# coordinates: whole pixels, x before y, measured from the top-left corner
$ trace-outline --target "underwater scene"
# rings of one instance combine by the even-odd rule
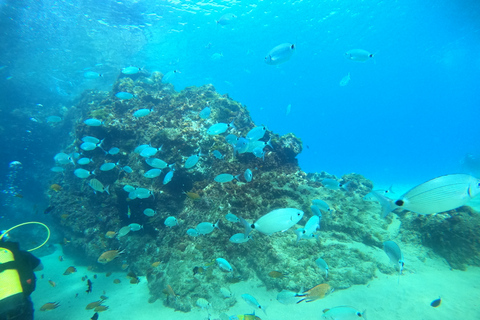
[[[45,269],[36,272],[36,289],[31,295],[36,319],[82,319],[289,320],[293,318],[342,320],[357,319],[480,319],[480,106],[478,76],[480,69],[480,2],[471,0],[445,1],[365,1],[122,0],[0,0],[0,136],[0,219],[1,241],[14,241],[40,259]]]

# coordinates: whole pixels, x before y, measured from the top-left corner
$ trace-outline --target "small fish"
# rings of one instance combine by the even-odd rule
[[[120,169],[127,173],[132,173],[133,171],[133,169],[129,166],[123,166],[125,167],[121,167]]]
[[[230,124],[222,123],[218,123],[214,125],[213,125],[207,130],[207,134],[210,135],[218,135],[223,133],[227,131],[229,127],[230,128],[235,128],[233,120]]]
[[[106,273],[105,276],[108,277],[112,275],[112,271],[111,273],[110,271]]]
[[[362,313],[355,309],[355,308],[347,306],[338,306],[340,307],[335,307],[331,309],[326,309],[322,311],[324,312],[320,319],[330,320],[334,319],[335,320],[352,320],[356,319],[360,320],[362,319],[366,319],[365,315],[365,311]]]
[[[185,192],[185,195],[189,198],[195,201],[201,199],[201,197],[198,193],[192,192]]]
[[[87,119],[83,122],[88,126],[93,126],[95,127],[100,126],[104,124],[104,122],[98,119],[92,118],[88,119]]]
[[[204,267],[199,267],[197,266],[193,268],[193,275],[195,276],[196,274],[200,274],[204,273],[205,269]]]
[[[105,264],[112,261],[112,260],[116,259],[119,255],[123,253],[123,251],[116,250],[112,250],[102,253],[100,256],[96,261],[102,264]]]
[[[291,110],[291,104],[288,104],[286,110],[286,114],[284,115],[288,116],[290,114]]]
[[[399,278],[401,274],[405,263],[403,255],[399,246],[393,241],[387,241],[383,243],[385,253],[386,253],[390,260],[392,264],[394,264],[399,270]]]
[[[155,261],[157,262],[154,262],[150,265],[154,268],[158,267],[161,263],[160,261],[159,261]]]
[[[206,107],[199,112],[199,117],[202,119],[207,119],[209,118],[211,113],[211,110],[208,106]]]
[[[233,22],[237,17],[235,14],[231,13],[227,13],[223,15],[216,21],[217,25],[223,25],[221,26],[227,25]]]
[[[277,301],[281,302],[280,303],[288,305],[289,304],[294,304],[296,303],[298,299],[297,294],[299,293],[295,292],[286,290],[282,290],[281,292],[277,294]]]
[[[143,212],[146,216],[153,217],[157,212],[154,210],[150,208],[146,208]]]
[[[53,167],[49,170],[53,171],[51,172],[60,173],[64,171],[65,169],[61,167]]]
[[[49,311],[57,308],[61,305],[57,302],[51,302],[44,304],[40,309],[40,311]]]
[[[347,75],[342,78],[339,84],[340,86],[344,86],[348,85],[349,82],[351,78],[350,77],[350,73],[347,74]]]
[[[235,145],[237,143],[238,139],[238,137],[236,135],[232,134],[228,134],[225,138],[225,139],[228,144]]]
[[[198,226],[194,229],[200,234],[205,235],[211,233],[215,228],[219,229],[218,227],[219,219],[215,224],[207,222],[203,222],[197,225]]]
[[[172,296],[176,298],[177,296],[174,291],[172,287],[169,285],[167,285],[165,289],[164,288],[163,293],[167,294],[168,296]]]
[[[181,72],[177,70],[173,70],[168,72],[164,75],[163,76],[161,80],[162,83],[169,83],[174,79],[176,75],[181,73]]]
[[[277,271],[272,271],[267,274],[272,278],[284,278],[285,276],[285,274],[281,272]]]
[[[55,162],[59,164],[67,164],[72,163],[73,160],[71,156],[67,154],[63,153],[59,153],[54,156],[54,158]]]
[[[308,290],[301,294],[297,294],[297,297],[304,297],[304,298],[298,301],[297,304],[305,300],[307,303],[315,301],[319,299],[322,299],[327,295],[333,291],[329,284],[325,283],[316,286]]]
[[[160,159],[154,158],[147,158],[145,161],[146,163],[152,167],[160,169],[163,169],[167,167],[168,165],[166,162]]]
[[[265,135],[267,128],[264,126],[258,126],[260,127],[255,127],[248,132],[246,136],[246,139],[250,141],[256,141],[260,139]]]
[[[233,222],[235,223],[240,221],[240,220],[237,216],[232,213],[229,212],[225,217],[228,221]]]
[[[94,171],[92,172],[89,171],[84,169],[79,168],[74,171],[74,175],[78,177],[78,178],[85,179],[89,177],[90,175],[94,174]]]
[[[52,287],[56,287],[56,283],[54,281],[50,280],[48,281],[49,283]]]
[[[129,100],[135,97],[134,96],[134,95],[130,93],[126,92],[119,92],[115,94],[116,97],[121,100]]]
[[[129,223],[130,230],[133,231],[138,231],[142,229],[143,227],[142,225],[135,223],[131,223],[130,225]]]
[[[108,306],[100,305],[96,307],[95,307],[94,311],[97,312],[102,312],[108,310],[109,308]]]
[[[93,284],[91,281],[92,280],[87,279],[87,288],[86,293],[90,293],[92,292],[92,288]]]
[[[152,112],[153,112],[153,107],[152,109],[148,109],[144,108],[143,109],[139,109],[133,113],[133,116],[137,118],[139,118],[147,116]]]
[[[199,298],[198,300],[197,298],[196,305],[199,307],[203,309],[207,309],[210,308],[210,304],[207,300],[203,298]]]
[[[355,61],[362,62],[366,61],[374,57],[374,55],[367,51],[362,49],[353,49],[346,52],[345,55],[347,59]]]
[[[111,239],[115,237],[117,233],[113,231],[107,231],[105,235],[105,237],[106,237],[110,239]]]
[[[98,320],[99,316],[97,312],[95,312],[93,316],[92,315],[91,320]]]
[[[176,218],[172,216],[171,216],[167,218],[166,219],[164,223],[165,225],[166,226],[171,228],[178,225],[178,222]]]
[[[333,179],[327,178],[325,180],[324,178],[321,182],[323,186],[331,190],[336,190],[340,189],[340,185],[339,181]]]
[[[98,192],[102,193],[105,192],[110,195],[109,190],[109,186],[105,187],[103,185],[100,181],[94,178],[89,181],[88,184],[94,191],[95,193]]]
[[[325,201],[318,199],[314,199],[313,201],[312,199],[312,204],[316,206],[322,211],[326,212],[330,212],[331,210],[329,205]]]
[[[124,74],[129,75],[131,75],[139,73],[142,69],[137,67],[131,66],[127,67],[122,68],[121,72]]]
[[[84,157],[82,158],[80,158],[77,162],[77,164],[82,165],[86,165],[93,162],[93,159]]]
[[[233,270],[233,269],[228,261],[222,258],[217,258],[216,261],[218,265],[220,268],[221,269],[228,272],[232,272]]]
[[[253,238],[250,235],[246,237],[244,233],[239,233],[232,235],[229,240],[230,242],[240,244],[238,243],[243,243],[248,242],[248,241]]]
[[[318,260],[315,260],[316,265],[326,274],[325,276],[327,279],[328,275],[328,271],[329,269],[328,265],[324,259],[320,258],[316,259]]]
[[[119,153],[120,149],[117,147],[112,147],[108,152],[108,154],[113,155],[115,155]],[[118,166],[118,163],[117,164]]]
[[[277,65],[285,62],[289,60],[292,56],[295,51],[296,47],[294,44],[288,43],[284,43],[275,47],[266,55],[264,60],[266,64],[273,65]]]
[[[439,307],[440,306],[442,301],[441,298],[440,298],[433,300],[430,305],[435,308]]]
[[[100,305],[104,301],[100,300],[97,300],[99,301],[92,302],[88,304],[87,305],[85,309],[87,310],[91,310],[95,308]]]
[[[248,294],[242,294],[241,296],[248,305],[256,309],[260,309],[261,310],[266,314],[266,308],[260,305],[256,299],[252,296]]]
[[[247,182],[251,182],[253,177],[252,171],[251,170],[247,168],[244,173],[244,177],[246,181]]]
[[[62,255],[61,254],[58,258],[58,259],[60,262],[64,261],[64,259]]]
[[[172,179],[174,174],[174,170],[172,168],[172,170],[168,172],[165,176],[163,181],[163,185],[165,185],[169,183]]]
[[[120,284],[121,282],[121,280],[119,279],[114,279],[113,282],[115,284]]]
[[[198,154],[190,155],[192,156],[188,157],[184,165],[184,168],[189,169],[195,166],[198,162],[200,158],[201,153],[199,152]]]
[[[254,229],[264,234],[269,235],[276,232],[283,231],[287,230],[296,224],[303,218],[304,212],[298,209],[292,208],[279,208],[281,209],[276,209],[259,218],[255,223],[250,225],[242,218],[240,218],[245,229],[245,235],[248,236],[252,229]]]
[[[224,156],[219,152],[221,151],[215,150],[213,152],[214,157],[220,160],[224,158]]]
[[[90,71],[88,71],[83,74],[84,78],[89,79],[97,79],[103,76],[103,75],[96,72]]]
[[[192,228],[188,229],[186,233],[187,233],[187,235],[194,237],[196,237],[200,235],[198,231]]]
[[[131,231],[129,226],[125,226],[121,228],[118,232],[117,238],[120,238],[126,235]]]
[[[127,217],[130,218],[131,218],[131,210],[129,206],[127,206]],[[128,225],[129,230],[130,232],[130,228]]]
[[[77,270],[74,266],[70,266],[70,268],[69,266],[63,274],[64,275],[69,275],[73,273],[77,272]]]
[[[214,179],[214,181],[221,183],[224,183],[232,181],[233,179],[237,179],[238,181],[238,176],[234,176],[230,174],[225,173],[217,175]]]
[[[49,123],[57,123],[62,121],[62,118],[58,116],[50,116],[46,118],[46,122]]]
[[[61,191],[63,189],[60,185],[56,184],[52,184],[49,188],[54,191],[57,192]]]
[[[147,178],[152,179],[157,177],[161,175],[162,170],[157,168],[153,168],[155,169],[151,169],[144,173],[144,177]]]

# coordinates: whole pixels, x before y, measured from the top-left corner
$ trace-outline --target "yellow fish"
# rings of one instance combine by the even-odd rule
[[[101,254],[97,261],[102,264],[106,264],[106,263],[110,262],[116,258],[121,254],[123,253],[123,251],[115,250],[109,250],[111,251],[107,251]]]
[[[62,190],[63,189],[60,185],[56,184],[52,184],[50,187],[50,190],[52,190],[56,192],[58,192]]]
[[[49,311],[57,308],[61,305],[57,302],[51,302],[44,304],[40,309],[40,311]]]
[[[249,314],[239,315],[235,316],[240,320],[261,320],[261,318],[260,318],[253,313],[254,314]]]
[[[110,239],[115,237],[117,233],[113,231],[107,231],[105,235],[105,237],[110,238]]]
[[[304,298],[298,301],[297,304],[305,300],[308,304],[308,302],[312,302],[319,299],[322,299],[327,295],[333,291],[333,290],[329,284],[325,283],[316,286],[304,292],[304,293],[300,295],[295,295],[299,297],[304,297]]]

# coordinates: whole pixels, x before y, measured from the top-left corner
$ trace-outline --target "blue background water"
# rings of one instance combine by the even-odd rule
[[[110,90],[121,68],[132,65],[165,73],[175,69],[181,71],[173,80],[177,91],[192,85],[214,84],[217,90],[247,105],[255,122],[281,134],[293,132],[303,140],[305,149],[299,157],[301,168],[307,172],[324,171],[338,175],[354,172],[362,174],[377,184],[416,184],[439,175],[462,171],[461,162],[466,153],[480,154],[479,130],[480,4],[476,1],[284,1],[212,1],[204,2],[176,1],[74,1],[1,0],[0,5],[0,132],[3,138],[0,152],[1,176],[8,177],[8,163],[16,159],[23,163],[21,178],[16,178],[26,194],[42,194],[41,183],[46,183],[54,155],[69,143],[68,132],[73,119],[65,119],[59,126],[44,123],[48,115],[63,115],[84,89]],[[265,65],[264,57],[274,46],[285,42],[295,43],[297,49],[291,60],[278,66]],[[345,52],[356,47],[376,54],[374,58],[363,63],[345,59]],[[238,17],[230,24],[223,27],[215,22],[225,13],[233,13]],[[103,73],[103,78],[89,80],[82,76],[85,70]],[[348,72],[352,75],[349,84],[342,87],[338,83]],[[6,177],[1,188],[9,187]],[[289,104],[292,112],[285,115]]]

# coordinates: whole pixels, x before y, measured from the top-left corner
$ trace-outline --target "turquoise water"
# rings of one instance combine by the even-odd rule
[[[465,171],[460,163],[467,153],[479,154],[478,100],[476,76],[480,67],[478,38],[480,6],[477,1],[401,1],[284,1],[211,1],[207,2],[157,1],[81,1],[74,5],[67,1],[26,1],[3,1],[0,7],[3,35],[0,65],[2,127],[7,138],[6,147],[2,148],[2,170],[12,160],[24,160],[29,168],[50,159],[54,152],[35,143],[50,139],[53,132],[32,125],[28,118],[59,114],[85,89],[109,90],[121,67],[132,65],[165,73],[175,69],[181,72],[172,80],[178,91],[188,86],[212,83],[218,90],[247,105],[256,123],[267,125],[270,130],[281,133],[293,132],[304,140],[305,150],[299,157],[301,167],[307,172],[324,171],[341,176],[350,172],[360,173],[380,184],[405,183],[416,184],[442,174]],[[295,43],[296,52],[289,62],[276,66],[266,65],[263,60],[271,48],[283,42]],[[374,53],[374,58],[363,63],[345,59],[345,52],[357,48]],[[233,13],[238,17],[226,26],[215,23],[225,13]],[[90,80],[83,77],[85,70],[104,74],[100,79]],[[339,81],[350,72],[351,79],[347,86],[340,86]],[[285,115],[289,104],[292,111]],[[15,137],[7,133],[14,129]]]

